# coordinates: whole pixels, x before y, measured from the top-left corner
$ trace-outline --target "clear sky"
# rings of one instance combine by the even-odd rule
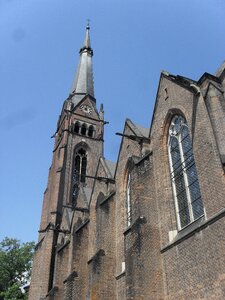
[[[196,80],[206,71],[213,74],[225,58],[225,0],[51,0],[0,0],[0,79],[1,99],[0,122],[1,139],[0,160],[1,164],[0,173],[0,241],[4,236],[15,237],[25,241],[37,240],[41,211],[43,193],[47,183],[48,169],[51,163],[53,146],[52,136],[56,128],[56,124],[63,102],[68,96],[79,58],[78,52],[84,39],[86,20],[91,18],[91,41],[94,52],[93,62],[94,68],[95,92],[98,108],[100,103],[104,103],[105,117],[110,124],[106,125],[105,144],[105,158],[116,161],[120,140],[114,133],[122,131],[126,117],[145,127],[149,127],[161,70],[166,70],[173,74],[179,74]]]

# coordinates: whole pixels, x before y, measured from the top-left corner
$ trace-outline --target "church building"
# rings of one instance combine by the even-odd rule
[[[198,81],[165,72],[161,72],[152,120],[150,128],[144,128],[127,119],[124,125],[117,161],[114,163],[105,159],[103,151],[105,122],[103,104],[97,109],[94,90],[92,60],[93,52],[90,41],[89,26],[87,26],[84,42],[80,52],[80,60],[70,94],[64,103],[56,128],[52,162],[49,172],[48,183],[44,195],[38,242],[35,251],[29,295],[29,300],[140,300],[225,299],[225,100],[224,96],[225,84],[225,62],[214,75],[205,72]]]

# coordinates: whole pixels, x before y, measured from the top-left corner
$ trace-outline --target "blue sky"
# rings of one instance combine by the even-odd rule
[[[54,133],[63,102],[68,96],[79,58],[78,52],[84,39],[86,19],[91,18],[91,40],[94,51],[93,63],[94,67],[95,91],[98,106],[104,102],[105,117],[110,124],[106,125],[105,140],[105,155],[107,159],[116,160],[120,139],[114,132],[122,132],[126,117],[141,125],[149,127],[161,69],[197,80],[204,72],[214,73],[225,58],[225,0],[71,0],[0,0],[0,55],[1,103],[0,118],[1,142],[0,158],[1,166],[0,200],[1,204],[0,215],[0,241],[4,236],[15,237],[23,241],[37,240],[43,195],[47,183],[48,169],[51,163],[53,144],[51,137]]]

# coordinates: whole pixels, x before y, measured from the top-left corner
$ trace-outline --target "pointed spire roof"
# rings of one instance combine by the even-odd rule
[[[79,52],[80,54],[80,59],[77,71],[72,86],[71,90],[72,98],[72,102],[76,105],[82,100],[84,96],[88,94],[89,95],[93,97],[94,97],[94,89],[93,72],[92,61],[93,51],[91,47],[90,38],[90,28],[89,23],[86,27],[86,30],[84,42]]]

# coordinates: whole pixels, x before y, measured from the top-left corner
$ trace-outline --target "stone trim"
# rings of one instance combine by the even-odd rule
[[[34,250],[36,251],[39,247],[39,245],[40,247],[42,243],[45,237],[45,236],[35,245]]]
[[[117,193],[115,191],[113,192],[102,200],[99,204],[101,207],[103,205],[109,200]]]
[[[55,294],[59,289],[57,286],[55,286],[47,293],[46,298],[49,296],[54,296]]]
[[[74,209],[75,211],[88,212],[89,212],[89,209],[88,208],[76,207]],[[70,208],[72,208],[71,206]]]
[[[126,271],[124,271],[119,274],[115,276],[115,279],[118,280],[126,275]]]
[[[63,168],[61,165],[56,171],[56,173],[58,173],[62,172]]]
[[[136,162],[134,162],[136,166],[140,164],[140,163],[146,159],[151,155],[154,153],[151,151],[150,151],[142,157]]]
[[[123,234],[126,236],[129,232],[133,230],[137,225],[141,224],[145,224],[146,222],[146,218],[144,216],[140,216],[133,222],[132,223],[126,230],[125,230]]]
[[[206,228],[225,216],[225,208],[224,208],[218,212],[208,219],[206,220],[205,221],[204,216],[192,223],[183,230],[180,231],[175,239],[170,243],[163,247],[160,251],[163,253],[170,249],[179,244],[183,241],[194,235],[194,234],[199,232]]]
[[[57,253],[62,252],[60,251],[64,250],[64,248],[66,248],[70,243],[69,239],[68,241],[66,241],[63,245],[58,248]]]
[[[55,214],[61,216],[63,215],[58,211],[51,211],[50,214],[54,215]]]
[[[85,116],[86,118],[91,120],[106,124],[107,122],[103,120],[98,119],[90,117],[91,116]],[[76,113],[71,110],[66,110],[66,109],[63,111],[68,112],[74,115],[76,115],[82,117],[84,117],[84,115],[77,113]]]
[[[53,223],[49,222],[47,226],[46,225],[45,229],[41,229],[37,231],[40,233],[42,233],[47,231],[54,226]]]
[[[78,226],[76,230],[75,229],[75,233],[77,233],[87,225],[90,221],[89,219],[85,221],[85,222]]]
[[[63,282],[63,284],[68,283],[66,282],[70,281],[68,282],[73,281],[74,278],[78,277],[78,275],[76,271],[73,271]]]
[[[93,261],[95,261],[101,256],[105,256],[105,251],[102,249],[98,250],[90,259],[87,263],[89,264]]]
[[[197,85],[201,85],[205,79],[209,79],[219,83],[221,83],[221,82],[220,78],[217,77],[209,73],[205,72],[200,78],[197,83],[199,84]]]

